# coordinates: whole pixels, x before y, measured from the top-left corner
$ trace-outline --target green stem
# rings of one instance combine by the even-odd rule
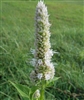
[[[44,89],[45,91],[44,86],[42,86],[41,90],[41,94],[39,95],[41,95],[39,100],[45,100]]]

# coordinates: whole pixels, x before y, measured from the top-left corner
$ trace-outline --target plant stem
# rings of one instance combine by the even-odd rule
[[[44,86],[42,86],[41,91],[41,95],[39,100],[45,100],[44,90]]]

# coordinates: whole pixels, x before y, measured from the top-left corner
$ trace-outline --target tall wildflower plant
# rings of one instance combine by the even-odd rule
[[[43,1],[39,1],[36,7],[35,22],[35,49],[31,50],[32,54],[34,55],[34,57],[31,62],[32,66],[34,66],[34,70],[30,73],[30,80],[32,84],[32,86],[30,86],[30,87],[19,84],[15,84],[11,82],[16,89],[17,89],[20,94],[24,99],[25,100],[46,100],[45,97],[45,88],[49,86],[51,85],[49,84],[51,84],[59,78],[54,78],[55,72],[54,66],[51,60],[52,57],[54,52],[52,51],[50,41],[50,36],[51,34],[49,29],[50,29],[51,24],[49,22],[49,17],[48,13],[47,8],[44,3]],[[26,98],[28,99],[25,99]]]
[[[34,72],[33,70],[30,76],[32,81],[35,82],[40,80],[44,81],[45,79],[45,81],[53,79],[55,72],[53,64],[51,61],[52,55],[53,57],[53,52],[51,48],[50,40],[50,36],[51,34],[49,28],[50,30],[50,25],[52,24],[50,24],[48,19],[49,17],[48,13],[47,8],[43,2],[44,1],[39,1],[41,2],[38,2],[36,9],[35,24],[35,50],[31,50],[34,52],[32,52],[34,55],[34,57],[31,62],[32,64],[35,68]]]

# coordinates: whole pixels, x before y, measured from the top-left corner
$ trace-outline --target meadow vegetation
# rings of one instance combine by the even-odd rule
[[[61,77],[58,81],[54,83],[54,85],[46,89],[46,96],[47,100],[84,100],[84,28],[83,30],[84,26],[83,5],[83,1],[81,0],[70,2],[71,1],[67,2],[64,0],[60,1],[54,0],[51,1],[45,0],[46,5],[47,5],[50,16],[50,23],[52,24],[51,29],[51,39],[52,49],[57,52],[53,57],[52,61],[55,62],[55,68],[56,72],[55,76],[57,77]],[[29,75],[32,69],[32,67],[29,62],[31,60],[32,56],[30,52],[31,48],[34,48],[34,31],[35,33],[34,22],[35,9],[37,2],[37,0],[23,0],[25,1],[19,0],[16,1],[12,0],[10,1],[4,0],[0,3],[0,9],[1,15],[0,20],[1,24],[0,31],[0,100],[23,100],[15,89],[9,82],[9,80],[17,83],[24,84],[29,86]]]

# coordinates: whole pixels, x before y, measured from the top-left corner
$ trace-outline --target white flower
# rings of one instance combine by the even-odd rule
[[[52,50],[48,50],[45,55],[45,58],[50,57],[54,56],[53,55],[53,51]]]
[[[31,65],[34,66],[36,65],[36,59],[33,58],[30,62]]]
[[[43,64],[42,59],[39,59],[38,62],[39,65],[42,65]]]
[[[40,79],[44,76],[43,75],[42,73],[38,73],[37,76],[38,79]]]
[[[45,73],[45,80],[50,80],[50,78],[51,78],[49,73]]]
[[[35,53],[35,49],[32,49],[31,47],[30,51],[34,56]]]
[[[47,60],[45,60],[45,64],[48,66],[50,66],[50,62],[47,58]]]
[[[48,60],[46,60],[45,63],[49,69],[55,68],[54,67],[53,63],[52,63]]]
[[[40,90],[37,89],[33,95],[34,98],[36,99],[40,97]]]

